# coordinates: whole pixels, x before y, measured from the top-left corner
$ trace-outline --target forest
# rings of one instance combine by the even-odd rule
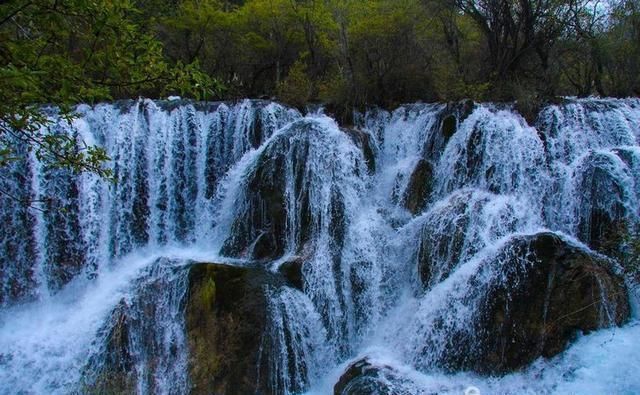
[[[72,140],[35,133],[45,122],[36,105],[51,103],[66,111],[75,103],[136,97],[164,97],[172,95],[203,100],[229,100],[248,97],[273,99],[301,108],[311,103],[321,103],[343,123],[350,123],[352,110],[376,105],[392,109],[400,104],[417,101],[516,101],[522,114],[533,114],[541,104],[562,96],[600,96],[623,97],[640,95],[640,0],[383,0],[361,1],[335,0],[16,0],[0,3],[0,165],[12,159],[14,138],[25,141],[41,156],[68,167],[102,172],[103,153],[97,150],[78,153]]]
[[[596,1],[590,0],[264,0],[232,1],[210,0],[24,0],[0,4],[0,47],[2,106],[18,101],[85,101],[100,98],[144,95],[157,96],[168,92],[203,99],[227,99],[268,96],[299,106],[316,101],[346,107],[373,105],[392,107],[409,101],[448,101],[466,98],[498,101],[553,97],[559,95],[639,96],[640,92],[640,2],[633,0]]]

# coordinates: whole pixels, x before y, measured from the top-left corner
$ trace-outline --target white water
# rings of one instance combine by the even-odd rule
[[[88,369],[100,368],[99,356],[112,312],[123,299],[143,323],[133,329],[135,373],[138,393],[184,393],[188,391],[182,302],[186,287],[184,265],[189,260],[242,264],[268,229],[268,210],[251,180],[255,174],[271,174],[273,186],[281,180],[285,211],[284,246],[272,269],[292,255],[303,255],[304,290],[268,289],[270,297],[265,349],[272,376],[268,378],[275,393],[329,393],[348,364],[366,356],[374,365],[390,367],[385,381],[397,393],[462,393],[471,384],[486,393],[640,393],[640,343],[638,314],[622,328],[603,329],[580,338],[565,352],[550,360],[539,360],[521,372],[491,379],[466,372],[445,375],[435,365],[450,330],[464,328],[479,307],[464,302],[501,277],[481,264],[516,235],[536,233],[542,229],[554,231],[573,244],[588,248],[594,207],[636,224],[640,208],[640,101],[588,99],[544,109],[535,128],[511,110],[489,105],[478,106],[448,141],[438,137],[443,105],[410,105],[390,113],[375,111],[362,115],[360,127],[369,133],[376,163],[375,172],[368,172],[362,149],[328,117],[318,114],[305,117],[278,104],[247,101],[236,104],[155,103],[147,100],[116,105],[82,106],[72,128],[61,123],[56,128],[108,149],[119,182],[113,186],[88,174],[77,178],[60,170],[49,170],[34,161],[18,162],[1,175],[2,189],[30,198],[56,197],[47,211],[24,209],[10,199],[1,196],[0,215],[7,226],[0,237],[0,393],[67,393],[80,390]],[[401,206],[410,175],[421,158],[434,165],[434,191],[425,210],[414,217]],[[429,282],[423,287],[416,263],[422,250],[433,263]],[[220,257],[221,248],[235,242],[230,257]],[[31,191],[24,191],[25,180],[30,180]],[[144,316],[152,304],[153,317]]]

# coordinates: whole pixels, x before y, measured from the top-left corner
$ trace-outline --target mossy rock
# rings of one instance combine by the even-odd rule
[[[135,393],[136,383],[136,375],[134,362],[130,350],[129,327],[127,315],[128,306],[122,299],[112,313],[108,322],[113,324],[100,330],[107,331],[103,352],[95,356],[96,360],[92,360],[86,368],[85,378],[78,393],[96,395],[121,395]]]
[[[610,262],[600,256],[569,243],[552,233],[540,233],[535,235],[518,237],[502,249],[496,259],[503,262],[503,272],[499,283],[493,285],[481,300],[479,313],[474,321],[472,331],[465,330],[451,334],[451,344],[459,345],[458,349],[450,351],[442,363],[450,371],[469,370],[489,374],[500,374],[520,369],[540,357],[550,358],[562,352],[579,333],[586,333],[611,325],[621,325],[630,317],[630,310],[627,291],[623,279],[612,271]]]
[[[426,206],[432,192],[434,169],[430,162],[429,162],[421,158],[416,165],[412,173],[405,191],[403,200],[405,208],[415,215],[420,213]]]
[[[280,276],[258,268],[237,267],[210,263],[197,263],[189,267],[189,289],[185,306],[186,330],[189,353],[188,367],[191,384],[191,394],[248,394],[269,393],[269,381],[273,373],[269,372],[264,357],[260,357],[269,350],[261,350],[261,342],[267,319],[267,302],[264,291],[264,286],[280,286],[285,283]]]
[[[618,177],[610,170],[617,167],[617,163],[608,155],[595,152],[586,157],[584,165],[581,169],[579,187],[578,227],[577,231],[579,239],[587,244],[592,248],[607,255],[616,256],[624,241],[624,235],[628,234],[630,229],[626,220],[627,212],[625,205],[629,192],[625,186],[625,180]],[[630,160],[623,149],[614,151],[623,162]]]

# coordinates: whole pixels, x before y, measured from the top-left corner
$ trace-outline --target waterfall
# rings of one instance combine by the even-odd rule
[[[197,239],[209,241],[215,212],[211,198],[225,172],[247,152],[257,147],[280,127],[299,116],[297,112],[272,103],[245,101],[235,104],[175,104],[142,100],[134,102],[81,106],[77,109],[78,117],[71,126],[65,120],[58,120],[50,126],[50,133],[69,133],[87,143],[102,145],[109,154],[116,181],[111,183],[88,173],[76,178],[69,170],[50,168],[32,158],[28,163],[18,162],[2,170],[7,193],[34,202],[32,206],[3,210],[3,215],[12,215],[5,223],[7,231],[3,232],[0,256],[3,261],[1,304],[7,304],[13,299],[32,298],[37,295],[54,292],[82,272],[84,276],[91,277],[98,267],[108,264],[110,260],[143,247],[194,243]],[[7,196],[2,196],[3,205],[15,206],[17,202]],[[33,241],[29,243],[16,241],[16,237]],[[32,191],[25,190],[31,180]]]
[[[484,393],[640,392],[636,371],[639,366],[638,273],[626,254],[640,225],[640,101],[636,99],[568,99],[542,109],[531,125],[510,105],[486,103],[408,104],[391,111],[373,109],[356,114],[353,128],[342,127],[321,111],[304,115],[281,104],[260,100],[212,103],[140,100],[77,106],[74,120],[61,119],[54,108],[45,109],[51,122],[42,133],[65,134],[83,144],[104,147],[115,181],[50,166],[18,143],[19,158],[0,169],[0,215],[4,228],[0,236],[0,393],[158,393],[162,394],[246,392],[282,394],[367,393],[462,393],[472,385]]]

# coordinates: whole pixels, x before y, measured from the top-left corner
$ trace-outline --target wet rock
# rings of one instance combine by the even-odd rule
[[[251,124],[250,132],[248,137],[253,148],[258,148],[264,139],[263,132],[264,134],[264,127],[262,119],[262,111],[256,111],[253,115],[253,121]]]
[[[441,125],[441,132],[444,137],[445,141],[447,141],[456,133],[458,124],[462,122],[470,115],[473,110],[475,105],[473,101],[469,100],[466,100],[454,103],[449,103],[443,114]]]
[[[452,115],[452,114],[445,117],[442,122],[442,133],[447,140],[452,137],[455,133],[457,129],[457,120],[455,116],[456,115]]]
[[[187,364],[176,369],[186,369],[187,387],[179,390],[195,394],[253,394],[274,393],[272,379],[278,375],[269,363],[272,350],[271,343],[263,340],[269,321],[267,289],[276,290],[287,285],[286,279],[278,273],[273,273],[259,267],[241,267],[212,263],[191,263],[186,266],[170,268],[178,273],[171,281],[181,282],[177,287],[162,280],[168,276],[159,272],[159,281],[145,281],[129,304],[123,301],[115,308],[100,335],[99,351],[90,360],[85,369],[81,385],[82,393],[99,394],[122,394],[135,393],[137,388],[143,388],[143,392],[163,392],[166,388],[157,382],[160,374],[171,374],[172,363]],[[169,313],[159,307],[157,296],[161,291],[177,295],[176,303],[184,308],[184,326],[179,329],[184,335],[184,349],[175,343],[179,340],[171,337],[171,332],[158,331],[158,325],[168,325],[157,317]],[[174,360],[168,365],[163,365],[169,357]]]
[[[488,236],[484,229],[490,228],[495,240],[518,229],[518,220],[513,207],[508,204],[500,206],[495,206],[494,217],[486,217],[482,214],[486,207],[494,202],[495,196],[490,194],[471,190],[463,190],[453,194],[442,204],[420,217],[421,228],[418,240],[416,260],[418,274],[423,285],[427,289],[446,279],[456,267],[484,247],[484,239],[480,236],[480,232]]]
[[[246,210],[233,224],[232,235],[225,243],[221,253],[228,256],[247,257],[255,259],[273,259],[279,256],[284,252],[286,240],[286,222],[287,218],[285,194],[286,184],[285,171],[286,151],[273,149],[264,153],[248,178],[247,183]],[[301,152],[300,160],[305,161],[305,152]],[[307,210],[308,201],[302,210]]]
[[[624,155],[620,153],[615,154],[591,153],[578,169],[578,211],[579,215],[578,232],[578,237],[592,248],[609,255],[615,255],[623,241],[624,236],[629,231],[626,219],[627,211],[624,204],[634,192],[629,190],[626,180],[622,178],[621,169],[625,167],[624,162]],[[621,160],[618,156],[622,156]]]
[[[434,170],[430,162],[423,159],[421,159],[416,165],[412,173],[404,195],[404,206],[413,214],[418,214],[425,208],[432,191],[432,182]]]
[[[372,141],[372,136],[368,133],[361,130],[350,128],[341,128],[341,130],[347,134],[358,147],[362,150],[368,169],[371,174],[375,172],[376,165],[375,158],[375,152],[374,145]]]
[[[332,237],[341,239],[344,234],[344,206],[342,194],[333,178],[322,182],[330,183],[330,196],[324,197],[331,200],[327,205],[331,212],[312,212],[311,201],[312,194],[321,195],[318,185],[312,185],[312,180],[319,182],[316,177],[320,177],[322,169],[316,169],[312,166],[308,166],[310,150],[318,150],[318,139],[322,139],[323,131],[316,123],[305,121],[300,121],[289,126],[288,130],[280,135],[269,144],[259,156],[255,165],[251,167],[246,179],[246,186],[241,207],[232,226],[230,236],[225,242],[221,251],[222,255],[265,261],[274,260],[282,256],[287,248],[292,248],[297,253],[319,228],[321,221],[327,221]],[[295,241],[291,237],[291,227],[295,227]],[[336,239],[337,245],[343,241]],[[287,245],[288,241],[296,244]],[[325,214],[328,218],[321,219]]]
[[[374,366],[366,357],[353,363],[348,367],[334,386],[334,395],[368,395],[372,394],[387,395],[396,394],[389,382],[387,375],[393,372],[392,368],[385,366]]]
[[[279,286],[283,284],[282,278],[272,273],[258,268],[235,267],[218,264],[198,263],[189,268],[189,289],[185,305],[186,331],[189,350],[188,368],[191,382],[191,394],[241,394],[270,393],[269,383],[275,372],[270,372],[265,361],[268,350],[261,349],[261,342],[267,319],[267,302],[263,288],[268,285]]]
[[[303,258],[297,256],[292,258],[281,264],[278,270],[286,279],[288,281],[289,285],[297,289],[302,290],[303,288],[304,282],[302,270],[302,266],[304,262]]]
[[[136,381],[135,363],[131,351],[130,331],[127,313],[128,306],[123,299],[113,311],[106,327],[101,330],[107,332],[104,342],[102,352],[94,356],[86,369],[85,377],[82,387],[82,393],[91,394],[124,394],[135,393]]]
[[[619,276],[614,274],[608,261],[588,251],[569,243],[552,233],[541,233],[531,236],[518,237],[501,250],[496,260],[504,262],[500,279],[481,297],[478,313],[474,320],[471,331],[467,328],[451,333],[451,344],[459,346],[447,352],[442,365],[453,371],[472,370],[482,373],[503,373],[520,369],[540,357],[549,358],[563,351],[580,332],[586,333],[600,328],[624,323],[629,317],[630,311],[625,284]],[[481,278],[473,278],[471,282],[481,282]]]

